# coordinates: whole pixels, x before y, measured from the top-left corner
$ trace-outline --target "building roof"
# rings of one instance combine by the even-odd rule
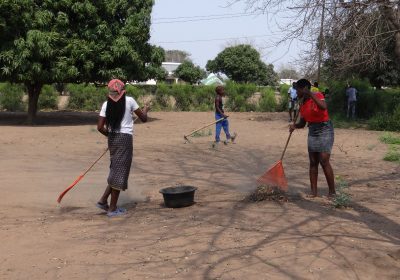
[[[172,75],[174,71],[178,68],[181,63],[173,62],[162,62],[162,66],[168,73],[168,75]]]

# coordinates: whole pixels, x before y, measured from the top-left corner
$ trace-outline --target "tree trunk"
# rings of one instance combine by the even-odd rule
[[[26,84],[26,86],[28,90],[28,95],[29,99],[28,104],[28,110],[27,123],[31,125],[35,123],[37,110],[38,100],[42,87],[42,84]]]
[[[398,65],[400,62],[400,31],[397,31],[395,34],[395,52],[396,58]]]

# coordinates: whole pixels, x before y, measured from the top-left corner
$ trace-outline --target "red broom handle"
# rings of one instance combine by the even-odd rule
[[[86,169],[86,171],[82,174],[68,187],[60,194],[57,200],[58,203],[60,203],[65,194],[70,190],[86,175],[99,160],[107,153],[108,149],[108,147],[101,155],[90,167]]]

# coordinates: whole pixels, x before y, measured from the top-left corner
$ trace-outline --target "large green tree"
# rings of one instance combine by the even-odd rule
[[[206,74],[205,71],[198,66],[194,65],[191,61],[184,61],[175,71],[175,75],[182,80],[191,84],[194,84],[200,80],[205,77]]]
[[[1,0],[0,5],[0,80],[25,84],[29,95],[28,122],[32,123],[36,115],[38,98],[43,85],[58,82],[88,82],[103,83],[113,77],[128,80],[142,81],[156,76],[162,73],[159,69],[164,57],[164,49],[148,44],[153,0],[98,0],[94,1],[60,0]]]
[[[259,52],[250,45],[244,44],[228,47],[218,54],[216,58],[208,61],[206,67],[207,71],[216,72],[221,72],[228,76],[233,81],[245,83],[255,83],[261,85],[271,85],[276,84],[278,78],[273,68],[273,64],[268,65],[261,60]]]

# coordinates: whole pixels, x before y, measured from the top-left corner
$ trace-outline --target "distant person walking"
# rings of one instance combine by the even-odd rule
[[[356,110],[357,96],[358,91],[351,85],[348,85],[347,90],[346,88],[347,104],[347,118],[350,118],[355,119]]]
[[[288,92],[289,104],[288,102],[289,118],[289,122],[291,122],[293,121],[293,117],[296,116],[297,106],[297,97],[296,82],[293,82],[291,87],[289,88]]]
[[[215,120],[217,120],[224,119],[216,123],[216,127],[215,142],[214,144],[218,144],[220,141],[220,137],[221,129],[223,129],[225,133],[226,137],[224,144],[228,144],[229,140],[233,142],[234,142],[236,137],[236,133],[234,133],[231,137],[229,130],[229,128],[228,115],[226,115],[224,109],[223,98],[225,95],[225,90],[223,86],[217,86],[215,89],[216,94],[214,103],[215,105]]]

